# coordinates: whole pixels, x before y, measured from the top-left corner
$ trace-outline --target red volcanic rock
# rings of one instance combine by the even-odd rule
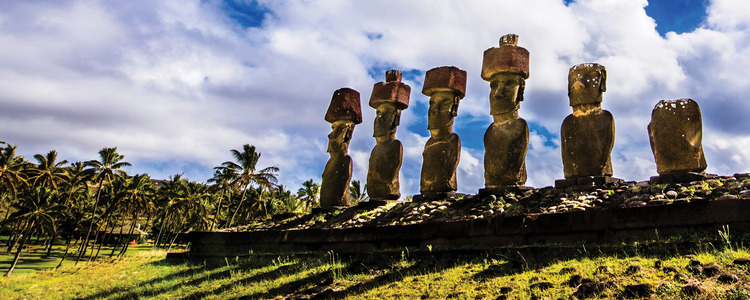
[[[410,95],[410,87],[407,85],[401,82],[402,75],[401,71],[395,70],[386,71],[386,82],[379,82],[374,85],[370,99],[369,105],[374,108],[383,103],[389,102],[393,102],[398,109],[405,109],[408,107]]]
[[[325,116],[325,120],[330,123],[332,123],[336,121],[347,120],[357,124],[362,123],[362,118],[360,100],[360,94],[355,90],[348,88],[342,88],[335,91]]]
[[[501,37],[500,47],[487,49],[484,54],[481,76],[484,80],[489,81],[495,75],[504,72],[518,73],[522,75],[525,80],[529,77],[529,52],[525,48],[517,46],[517,35],[511,34]]]
[[[466,81],[467,72],[465,71],[453,66],[444,66],[431,69],[425,73],[425,80],[423,86],[422,93],[427,96],[431,96],[433,93],[441,91],[448,91],[458,93],[460,98],[465,97]]]

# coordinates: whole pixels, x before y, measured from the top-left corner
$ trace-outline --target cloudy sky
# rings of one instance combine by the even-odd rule
[[[628,180],[644,180],[657,173],[646,130],[652,108],[660,99],[694,98],[703,111],[704,148],[710,172],[721,174],[750,172],[750,17],[750,2],[745,0],[671,1],[622,0],[430,1],[265,0],[251,1],[62,1],[0,1],[0,140],[19,145],[19,153],[28,157],[55,149],[68,161],[96,159],[99,148],[116,146],[132,165],[129,174],[148,173],[157,179],[180,173],[200,183],[212,176],[212,168],[231,158],[229,150],[253,143],[262,154],[258,167],[278,165],[280,182],[294,191],[310,177],[318,183],[328,155],[325,151],[330,126],[323,118],[334,90],[349,86],[362,94],[364,122],[356,127],[350,149],[354,162],[354,179],[366,179],[368,154],[376,142],[372,136],[373,109],[366,105],[374,83],[384,80],[384,70],[399,69],[412,89],[410,107],[404,111],[397,136],[405,146],[400,188],[404,196],[418,193],[422,149],[429,135],[426,125],[428,98],[420,93],[425,71],[438,66],[456,66],[468,72],[467,96],[462,100],[454,129],[462,139],[463,149],[458,172],[459,192],[474,193],[483,186],[483,133],[491,122],[488,99],[489,84],[480,77],[483,50],[497,46],[500,35],[518,33],[519,45],[531,51],[530,72],[520,116],[530,122],[530,146],[527,156],[528,186],[544,187],[563,177],[559,135],[561,121],[572,112],[567,97],[567,69],[576,64],[595,61],[607,67],[608,81],[603,106],[614,115],[617,131],[612,157],[615,176]]]

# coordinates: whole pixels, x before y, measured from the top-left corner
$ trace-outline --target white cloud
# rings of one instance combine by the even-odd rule
[[[655,31],[656,22],[644,12],[645,0],[580,0],[567,7],[557,0],[452,2],[390,1],[364,2],[325,0],[320,1],[260,1],[269,11],[261,27],[243,28],[223,12],[220,3],[211,1],[111,2],[60,1],[56,2],[6,2],[0,6],[0,138],[17,145],[26,157],[56,149],[68,160],[93,159],[100,148],[115,146],[134,164],[131,173],[150,172],[156,179],[184,171],[189,178],[201,181],[212,175],[211,167],[231,158],[228,151],[250,142],[263,154],[260,166],[279,165],[281,182],[293,190],[310,177],[318,182],[328,155],[325,151],[330,125],[322,120],[334,89],[347,86],[360,91],[364,122],[357,127],[349,150],[354,160],[354,179],[365,181],[369,154],[375,143],[371,136],[374,110],[367,105],[374,82],[383,80],[382,73],[371,79],[369,71],[388,65],[423,72],[437,66],[454,65],[468,72],[467,97],[462,100],[456,130],[460,135],[485,131],[471,124],[489,124],[488,83],[479,78],[483,50],[497,46],[500,35],[519,33],[519,45],[531,51],[531,70],[520,115],[531,123],[545,128],[552,136],[532,132],[527,160],[528,185],[547,186],[563,176],[557,136],[562,119],[571,112],[566,95],[568,69],[577,63],[598,62],[606,66],[609,74],[603,107],[613,113],[618,128],[613,158],[615,175],[628,180],[641,180],[656,174],[645,129],[652,107],[659,99],[696,98],[704,112],[705,143],[709,169],[719,173],[748,172],[747,145],[750,104],[743,100],[750,90],[744,79],[750,64],[749,14],[744,1],[712,0],[704,28],[663,38]],[[427,139],[408,129],[426,123],[413,107],[429,101],[421,92],[421,78],[404,81],[412,86],[411,107],[404,112],[397,137],[405,144],[400,188],[404,197],[418,192],[422,150]],[[460,192],[473,193],[483,186],[482,146],[468,143],[472,138],[461,136],[464,143],[458,177]]]

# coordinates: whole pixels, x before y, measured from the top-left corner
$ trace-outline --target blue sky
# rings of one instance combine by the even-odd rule
[[[459,192],[474,193],[483,186],[483,134],[491,120],[488,101],[489,84],[479,77],[483,50],[497,46],[500,35],[518,33],[519,45],[531,51],[530,76],[519,115],[531,124],[530,147],[527,155],[528,185],[544,187],[563,177],[559,141],[560,123],[571,111],[566,96],[568,68],[578,63],[597,62],[607,67],[609,77],[603,107],[613,113],[618,131],[612,156],[615,176],[629,180],[643,180],[657,174],[646,132],[651,110],[659,100],[692,97],[702,106],[704,127],[704,148],[711,173],[750,172],[750,127],[747,74],[750,64],[750,3],[742,0],[685,1],[606,0],[452,1],[356,1],[334,0],[304,1],[130,1],[124,2],[64,0],[60,1],[0,1],[0,139],[19,146],[19,152],[28,158],[55,149],[68,161],[95,159],[99,148],[116,146],[131,164],[130,174],[147,173],[158,179],[181,173],[191,180],[204,181],[212,175],[212,168],[231,158],[229,150],[253,143],[262,154],[260,166],[280,166],[280,182],[294,191],[307,179],[319,181],[327,157],[326,144],[330,126],[322,119],[334,90],[351,86],[362,95],[363,123],[356,127],[349,151],[354,160],[354,179],[365,180],[368,155],[375,143],[372,134],[373,109],[366,105],[374,82],[383,81],[386,69],[401,69],[412,91],[410,107],[404,111],[397,136],[405,146],[400,188],[404,197],[418,192],[422,150],[429,134],[425,127],[428,98],[420,93],[424,72],[436,66],[456,66],[468,72],[467,95],[461,102],[454,129],[461,136],[463,148],[458,174]]]

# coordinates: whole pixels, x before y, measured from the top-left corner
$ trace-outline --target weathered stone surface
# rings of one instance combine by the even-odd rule
[[[320,191],[320,201],[322,207],[345,206],[350,206],[349,189],[349,182],[351,178],[352,168],[352,161],[350,156],[346,155],[347,156],[332,156],[326,164],[322,177],[322,181]]]
[[[487,49],[484,54],[481,76],[484,80],[489,81],[495,75],[499,73],[508,72],[518,73],[525,79],[529,77],[529,52],[525,48],[517,47],[518,36],[514,34],[509,34],[501,37],[499,47]]]
[[[337,121],[349,121],[355,124],[358,124],[362,122],[360,99],[360,94],[355,90],[348,88],[342,88],[335,91],[325,116],[325,120],[330,123]]]
[[[660,175],[674,173],[701,172],[708,168],[702,147],[702,121],[700,109],[697,103],[691,99],[680,99],[678,100],[665,100],[659,101],[652,111],[651,120],[648,129],[651,146],[657,166],[657,171]]]
[[[582,283],[572,295],[580,299],[584,299],[594,297],[610,288],[614,286],[614,284],[610,282],[589,282],[585,283]]]
[[[439,67],[428,70],[425,74],[425,79],[422,92],[425,95],[430,96],[434,93],[443,91],[456,93],[459,98],[463,98],[465,94],[467,74],[465,71],[453,66],[442,66],[444,67]]]
[[[602,65],[588,63],[574,66],[569,70],[569,77],[568,92],[570,104],[573,108],[573,114],[566,117],[561,126],[561,145],[565,179],[586,176],[609,176],[613,174],[610,154],[614,145],[615,131],[614,119],[609,112],[601,108],[602,95],[606,88],[606,71]]]
[[[352,160],[348,153],[348,148],[355,125],[361,122],[361,110],[359,97],[359,93],[349,88],[343,88],[335,91],[327,112],[325,120],[332,123],[332,132],[328,135],[329,141],[327,152],[330,154],[330,158],[325,167],[322,177],[320,192],[320,202],[322,207],[345,206],[350,206],[349,189],[349,184],[352,172]]]
[[[396,130],[400,122],[401,111],[408,107],[410,87],[400,82],[401,78],[401,72],[396,70],[390,70],[385,73],[387,82],[379,82],[374,85],[369,105],[376,109],[376,117],[374,123],[374,136],[376,140],[376,145],[371,152],[367,177],[367,192],[371,200],[396,200],[400,198],[399,183],[399,173],[402,163],[403,147],[400,141],[395,139]],[[384,92],[386,90],[391,92]]]
[[[430,70],[426,73],[425,83],[429,83],[429,88],[423,89],[423,93],[430,97],[430,105],[428,113],[428,129],[431,135],[425,146],[423,154],[423,163],[421,172],[420,193],[428,198],[438,194],[452,193],[457,190],[456,171],[460,157],[461,145],[459,136],[452,131],[453,121],[457,113],[459,102],[464,96],[465,82],[465,71],[452,67],[441,67]],[[463,82],[457,82],[463,78]]]
[[[405,109],[408,107],[410,95],[410,87],[407,85],[401,82],[401,71],[395,70],[390,70],[386,72],[386,82],[379,82],[374,85],[369,102],[370,107],[376,108],[381,103],[393,103],[400,109]]]
[[[525,158],[528,148],[528,124],[524,119],[516,118],[503,122],[493,122],[487,130],[484,137],[485,151],[485,157],[484,161],[485,171],[485,186],[489,188],[516,185],[522,185],[527,181],[527,176],[525,162]]]
[[[452,192],[457,190],[456,171],[460,157],[460,153],[461,145],[459,136],[455,133],[451,133],[447,136],[433,136],[426,143],[423,154],[423,164],[421,174],[420,193],[427,195],[428,194]]]
[[[516,186],[522,186],[527,178],[525,163],[525,158],[528,148],[528,123],[517,115],[523,97],[525,86],[525,80],[528,76],[528,50],[517,46],[517,35],[506,35],[501,38],[501,47],[488,49],[485,53],[483,64],[482,78],[490,82],[490,112],[493,117],[493,122],[487,130],[484,137],[485,153],[484,161],[485,171],[485,190],[493,190]]]
[[[721,274],[717,279],[718,282],[725,283],[735,283],[739,281],[739,277],[737,275],[731,274]]]
[[[397,140],[391,140],[389,141],[377,143],[370,154],[369,163],[369,167],[367,175],[367,192],[370,199],[377,200],[396,200],[400,198],[399,183],[399,172],[402,162],[403,148],[401,142]]]
[[[651,284],[635,284],[633,285],[628,285],[624,288],[623,292],[623,296],[627,298],[646,298],[650,296],[654,293]]]

